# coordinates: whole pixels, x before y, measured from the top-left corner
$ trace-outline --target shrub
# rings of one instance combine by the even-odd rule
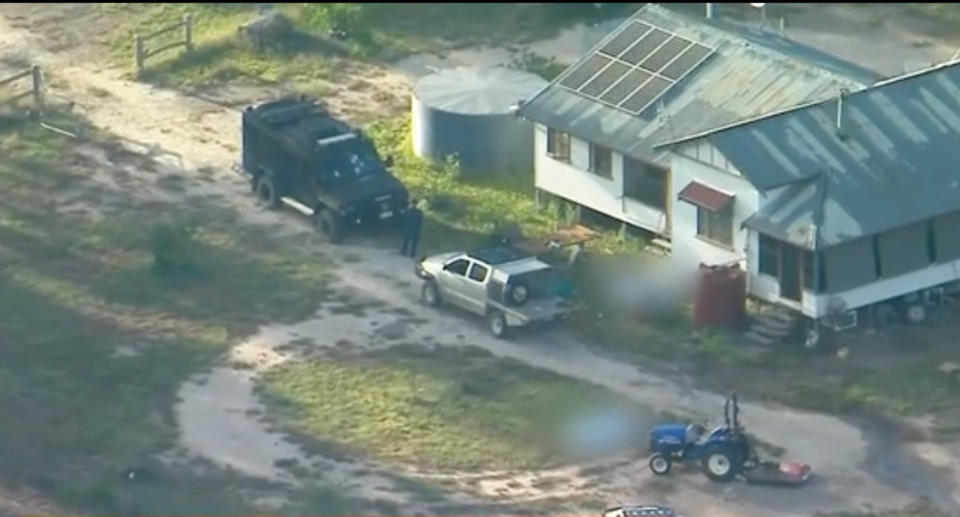
[[[382,49],[371,28],[370,15],[371,4],[345,3],[304,3],[302,15],[304,23],[310,28],[325,31],[337,38],[344,40],[350,43],[352,53],[367,57],[375,55]]]
[[[196,255],[196,242],[194,238],[196,231],[196,226],[190,222],[182,221],[165,221],[154,226],[150,238],[150,247],[153,258],[152,271],[159,276],[171,276],[186,273],[195,272],[197,268]]]
[[[535,74],[549,81],[552,80],[565,70],[566,66],[558,62],[552,57],[547,57],[525,49],[510,62],[510,67]]]

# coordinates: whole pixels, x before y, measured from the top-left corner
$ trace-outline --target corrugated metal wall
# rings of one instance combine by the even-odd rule
[[[412,136],[415,155],[442,162],[450,154],[458,154],[462,171],[467,174],[482,174],[500,172],[531,173],[533,169],[534,136],[532,123],[511,114],[457,114],[430,107],[413,95],[412,102]]]

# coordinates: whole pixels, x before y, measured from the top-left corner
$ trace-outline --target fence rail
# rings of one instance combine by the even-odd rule
[[[151,33],[144,35],[138,33],[134,35],[134,62],[136,75],[139,77],[144,72],[146,59],[166,51],[183,46],[186,52],[191,52],[194,50],[193,39],[193,18],[192,14],[185,14],[182,20],[178,22],[159,29]],[[150,40],[181,29],[183,30],[183,39],[155,48],[149,48],[148,43]]]
[[[44,93],[41,66],[35,65],[26,70],[7,77],[0,80],[0,87],[8,85],[17,81],[29,78],[31,81],[31,86],[29,90],[18,92],[7,98],[0,100],[0,105],[12,104],[26,97],[32,97],[34,101],[34,108],[37,114],[42,114],[44,106]]]

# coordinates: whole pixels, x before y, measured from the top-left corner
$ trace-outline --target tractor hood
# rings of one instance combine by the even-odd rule
[[[686,437],[686,430],[687,426],[684,424],[663,424],[654,427],[650,432],[651,443],[670,444],[684,444]]]

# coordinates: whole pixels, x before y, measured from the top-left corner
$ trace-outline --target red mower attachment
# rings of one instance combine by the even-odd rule
[[[744,469],[742,474],[748,483],[753,484],[758,484],[788,486],[797,486],[803,484],[808,481],[811,475],[811,467],[807,464],[795,462],[784,462],[764,461],[758,463],[756,467],[751,469]]]

